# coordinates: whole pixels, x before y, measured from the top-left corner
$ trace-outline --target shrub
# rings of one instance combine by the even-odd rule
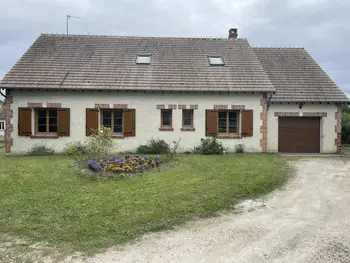
[[[214,137],[212,138],[208,138],[204,139],[204,138],[201,139],[201,143],[200,145],[195,147],[194,150],[195,153],[198,153],[204,155],[220,155],[224,153],[224,147],[223,147],[221,142],[220,142]]]
[[[239,144],[235,146],[235,152],[238,153],[244,153],[245,152],[244,145],[245,144]]]
[[[98,158],[104,156],[109,156],[114,148],[115,148],[115,142],[112,137],[113,132],[111,128],[103,127],[98,133],[96,132],[91,136],[88,138],[85,144],[86,148],[86,153],[89,158]]]
[[[73,156],[86,154],[88,152],[86,144],[80,141],[75,142],[69,143],[66,146],[65,151],[69,156]]]
[[[159,154],[170,153],[170,146],[165,141],[160,139],[156,139],[152,138],[146,143],[148,144],[141,145],[137,148],[136,152],[142,154]]]
[[[94,172],[100,172],[100,176],[107,178],[111,178],[121,176],[129,176],[133,174],[138,174],[143,173],[147,170],[154,168],[159,167],[160,163],[161,163],[160,156],[156,154],[153,158],[151,157],[141,157],[138,155],[132,156],[128,154],[124,157],[114,156],[110,158],[93,159],[89,159],[87,164],[89,169]]]
[[[35,156],[39,156],[52,155],[54,154],[54,150],[53,149],[49,147],[44,144],[37,144],[33,146],[32,147],[27,153],[28,155]]]
[[[342,140],[343,144],[349,144],[350,142],[350,113],[344,112],[342,115]]]

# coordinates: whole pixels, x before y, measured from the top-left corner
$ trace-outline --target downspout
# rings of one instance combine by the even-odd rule
[[[273,92],[271,93],[270,93],[268,98],[267,101],[267,111],[269,109],[270,103],[271,100],[274,92]]]

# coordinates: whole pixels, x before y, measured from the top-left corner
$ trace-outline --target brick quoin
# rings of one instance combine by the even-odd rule
[[[6,125],[5,123],[4,140],[5,152],[8,153],[12,152],[11,151],[11,148],[13,144],[13,140],[11,137],[11,133],[13,129],[12,120],[13,115],[13,111],[11,109],[11,105],[13,102],[13,97],[11,94],[11,90],[7,90],[6,92],[6,96],[5,101],[3,106],[4,108],[5,115],[5,119]]]
[[[95,103],[95,108],[109,108],[109,104],[101,104]]]
[[[49,108],[61,108],[62,106],[62,104],[60,103],[46,103],[46,107]]]
[[[342,108],[340,104],[338,104],[337,107],[337,111],[335,115],[335,119],[337,120],[337,138],[335,140],[335,144],[337,148],[337,152],[341,152],[342,142]]]
[[[263,93],[263,96],[261,100],[262,111],[260,115],[260,118],[262,122],[262,124],[260,128],[261,136],[260,144],[262,152],[267,152],[267,134],[268,130],[267,123],[267,93]]]

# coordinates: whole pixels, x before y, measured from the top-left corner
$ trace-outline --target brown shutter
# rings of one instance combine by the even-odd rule
[[[98,119],[99,113],[98,109],[92,108],[94,109],[86,109],[86,136],[90,136],[95,133],[99,129],[98,124]]]
[[[135,124],[136,120],[135,109],[124,109],[123,116],[123,134],[126,136],[134,136],[136,135]]]
[[[21,136],[30,136],[32,133],[32,125],[31,127],[32,119],[31,108],[18,108],[18,135]]]
[[[253,136],[253,110],[243,110],[242,113],[242,126],[241,135],[244,137],[249,137]]]
[[[216,136],[218,132],[218,114],[217,110],[206,110],[206,136]]]
[[[60,136],[70,136],[70,109],[68,108],[59,108],[58,110],[57,108],[58,120],[58,129],[57,129],[59,137]]]

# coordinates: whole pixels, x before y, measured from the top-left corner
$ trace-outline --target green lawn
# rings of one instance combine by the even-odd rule
[[[65,156],[23,157],[0,157],[0,232],[15,236],[28,238],[33,241],[45,241],[55,245],[62,245],[72,249],[91,252],[131,240],[148,232],[168,229],[192,219],[216,215],[218,211],[232,208],[240,199],[260,196],[283,184],[289,177],[290,169],[282,158],[274,155],[254,154],[240,155],[211,156],[185,155],[179,157],[179,164],[166,170],[124,180],[106,181],[93,181],[81,176],[76,175],[69,159]]]

